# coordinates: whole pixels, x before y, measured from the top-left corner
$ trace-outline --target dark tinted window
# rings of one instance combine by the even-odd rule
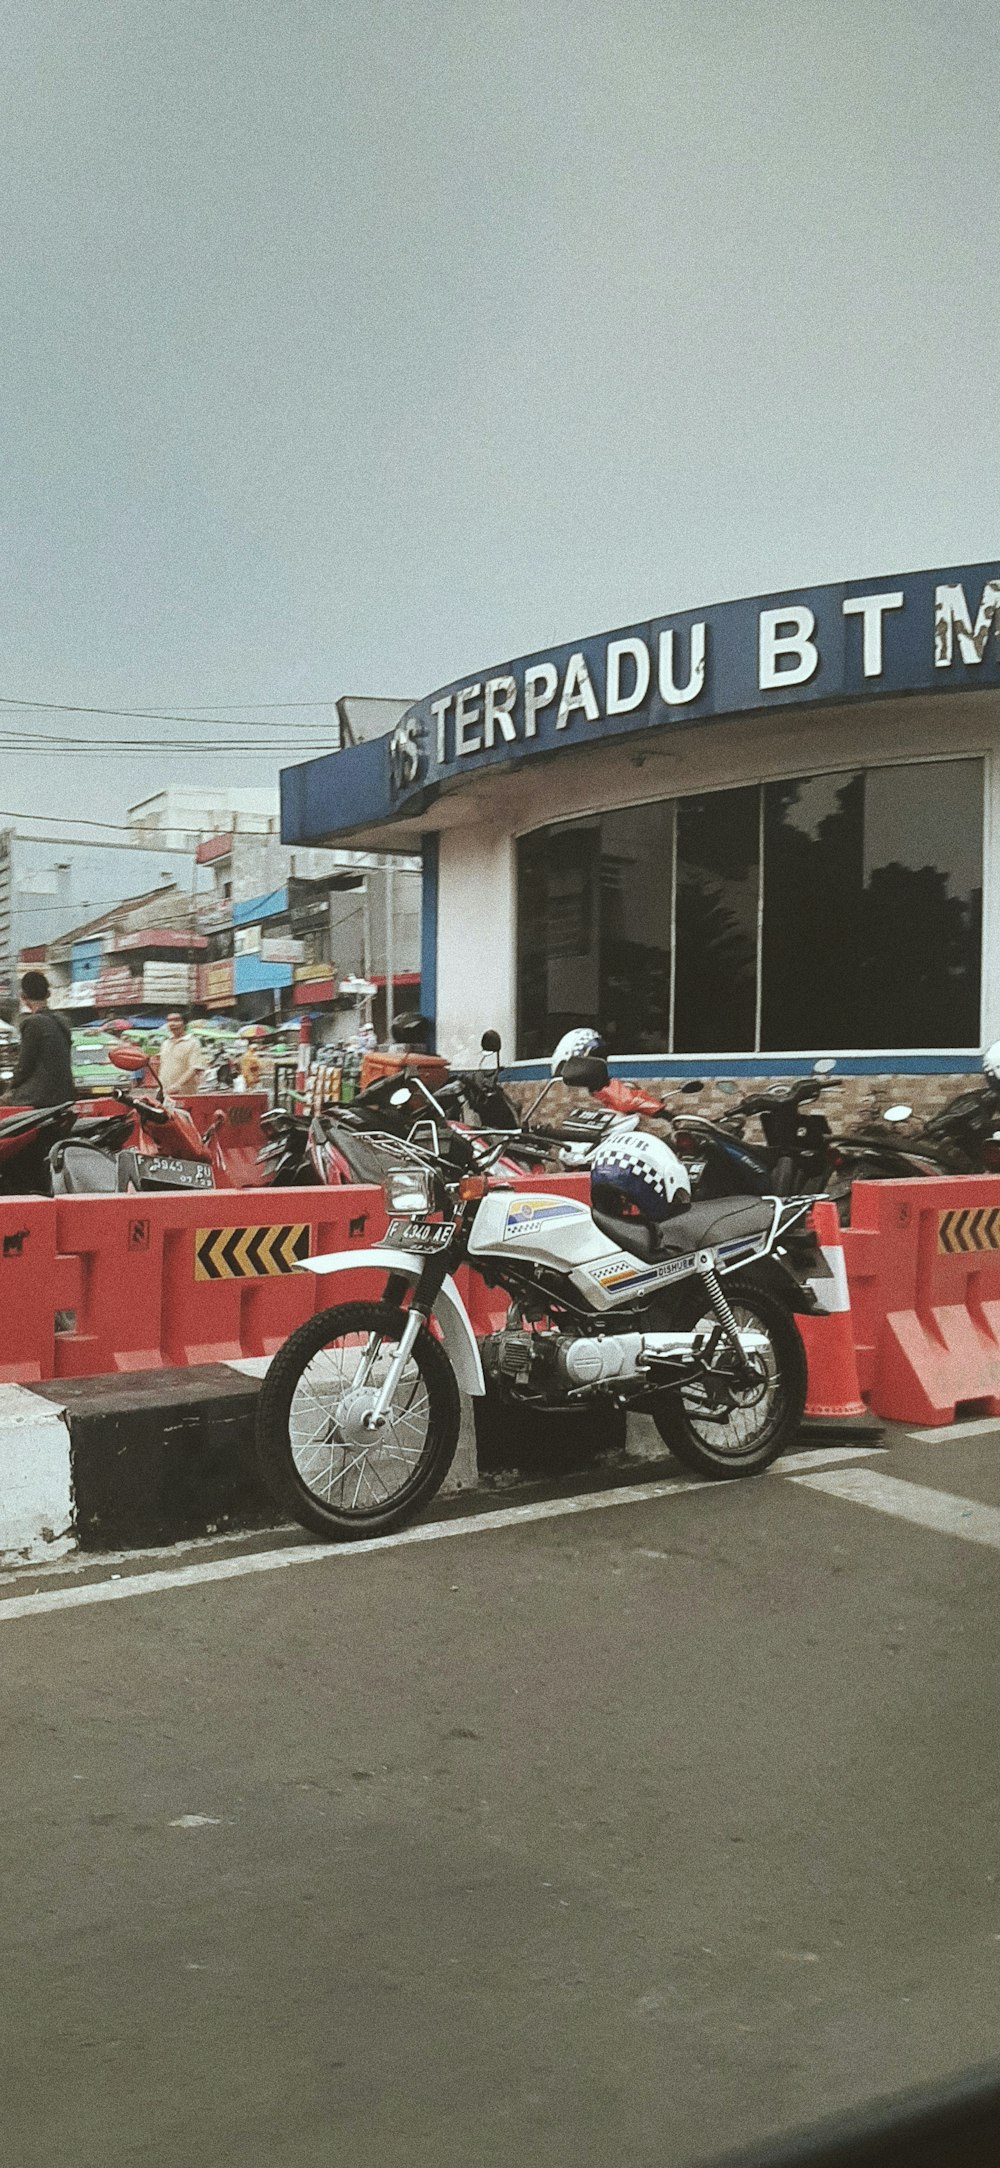
[[[599,823],[544,830],[523,840],[519,847],[519,1052],[526,1057],[548,1054],[562,1033],[573,1025],[596,1022],[599,1008]]]
[[[865,780],[862,939],[858,985],[860,1046],[971,1046],[979,1043],[982,870],[982,767],[977,761],[929,763],[867,773]]]
[[[769,785],[765,790],[762,1045],[763,1049],[968,1046],[978,1044],[981,898],[982,768],[977,761],[929,763]]]
[[[764,791],[764,846],[762,1048],[778,1050],[832,1046],[846,1049],[857,1045],[857,988],[863,873],[863,775],[849,773],[770,784]]]
[[[755,787],[680,800],[678,804],[674,1049],[679,1052],[753,1050],[755,1036],[757,926],[759,882],[759,790]]]
[[[672,886],[673,804],[669,802],[608,814],[601,821],[601,963],[599,1020],[610,1051],[662,1052],[669,1048],[671,890]]]
[[[673,807],[670,802],[608,814],[597,820],[567,824],[526,837],[519,845],[519,1051],[525,1057],[549,1054],[561,1034],[575,1024],[598,1023],[612,1051],[666,1051],[669,1043],[670,961]]]
[[[628,809],[539,831],[519,844],[519,1053],[545,1056],[570,1025],[594,1022],[602,1029],[612,1053],[753,1051],[759,1002],[762,1051],[975,1046],[979,1039],[983,764],[970,760],[925,763],[785,781]],[[672,1043],[671,1039],[671,927],[676,824]],[[763,877],[758,859],[763,813]]]

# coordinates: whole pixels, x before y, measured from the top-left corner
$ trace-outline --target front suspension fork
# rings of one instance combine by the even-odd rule
[[[374,1431],[384,1427],[392,1401],[420,1332],[426,1321],[422,1312],[413,1305],[406,1314],[406,1320],[396,1352],[391,1361],[382,1386],[371,1408],[363,1419],[363,1428]],[[365,1357],[366,1375],[370,1373],[370,1360],[375,1344],[374,1339]]]

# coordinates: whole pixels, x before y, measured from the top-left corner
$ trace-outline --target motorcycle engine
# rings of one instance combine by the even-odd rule
[[[641,1334],[609,1334],[580,1336],[551,1330],[539,1331],[510,1329],[489,1335],[480,1346],[485,1373],[494,1384],[514,1395],[525,1392],[554,1400],[564,1398],[568,1391],[577,1394],[637,1376],[637,1359],[642,1347]]]

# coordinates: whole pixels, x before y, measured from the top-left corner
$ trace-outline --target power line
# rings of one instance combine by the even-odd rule
[[[70,815],[47,816],[37,813],[0,809],[0,820],[19,820],[25,818],[50,825],[62,826],[66,821],[75,826],[111,830],[125,834],[135,834],[134,824],[105,821],[95,821],[89,818]],[[198,828],[193,824],[188,832],[206,836],[231,832]],[[58,838],[25,838],[22,840],[61,840]],[[78,840],[67,838],[63,840]]]
[[[134,752],[160,755],[171,752],[202,756],[222,754],[244,753],[256,758],[280,757],[286,759],[312,753],[329,753],[334,750],[328,739],[283,741],[228,740],[160,739],[153,743],[147,740],[58,738],[47,734],[21,735],[0,732],[0,748],[30,754],[49,752],[65,754],[77,753],[96,755],[101,753]]]
[[[27,696],[0,695],[0,707],[12,713],[40,713],[90,715],[121,719],[203,723],[206,717],[216,720],[220,726],[229,722],[229,715],[233,714],[232,727],[272,727],[265,723],[253,725],[249,719],[256,713],[290,714],[339,707],[341,699],[382,703],[403,707],[405,702],[386,695],[354,695],[282,702],[234,702],[203,706],[193,705],[182,710],[167,708],[127,708],[42,700]]]
[[[0,707],[13,712],[92,715],[122,719],[203,723],[206,716],[217,716],[220,724],[226,719],[222,709],[198,708],[182,711],[141,708],[137,709],[97,706],[87,704],[45,701],[19,696],[0,696]],[[311,702],[277,703],[229,703],[230,710],[245,706],[251,710],[313,709],[336,705],[336,700]],[[234,727],[245,719],[237,714],[234,720]],[[261,723],[260,728],[273,727]]]

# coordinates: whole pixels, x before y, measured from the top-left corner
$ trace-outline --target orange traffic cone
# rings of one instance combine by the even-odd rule
[[[845,1256],[836,1204],[823,1198],[814,1207],[810,1219],[817,1242],[834,1278],[813,1282],[814,1290],[824,1309],[812,1315],[799,1315],[796,1320],[806,1350],[808,1369],[806,1417],[848,1417],[866,1413],[860,1393]]]

